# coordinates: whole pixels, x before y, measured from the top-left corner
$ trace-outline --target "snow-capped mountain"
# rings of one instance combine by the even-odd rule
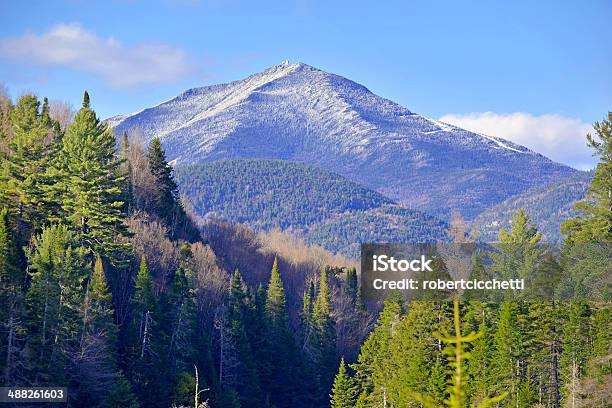
[[[553,161],[524,147],[500,138],[475,133],[418,115],[391,101],[376,95],[360,84],[302,63],[278,65],[244,79],[224,84],[191,89],[168,101],[133,114],[114,117],[108,120],[118,133],[138,126],[147,140],[157,136],[161,138],[169,159],[180,165],[227,158],[270,158],[299,161],[319,165],[372,188],[407,206],[442,214],[456,208],[469,219],[492,205],[534,186],[554,182],[577,171]]]

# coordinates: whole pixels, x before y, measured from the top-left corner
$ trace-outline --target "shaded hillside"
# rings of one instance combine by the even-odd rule
[[[318,244],[334,252],[340,252],[355,258],[358,254],[357,245],[362,242],[386,241],[393,242],[430,240],[444,237],[444,222],[415,210],[401,208],[382,195],[331,172],[311,165],[277,160],[244,159],[218,161],[186,166],[177,166],[175,170],[182,192],[189,198],[198,216],[208,219],[245,223],[259,230],[290,229],[304,236],[309,243]]]
[[[517,209],[522,208],[527,212],[543,234],[546,240],[556,243],[562,239],[559,228],[561,223],[575,215],[572,210],[575,202],[583,198],[587,192],[592,173],[586,172],[580,172],[557,183],[531,189],[524,193],[510,198],[499,204],[485,211],[476,218],[473,224],[480,232],[481,240],[496,241],[500,229],[509,227],[513,215]]]

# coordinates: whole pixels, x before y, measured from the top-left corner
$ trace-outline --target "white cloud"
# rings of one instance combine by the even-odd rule
[[[183,50],[166,44],[140,44],[132,46],[125,46],[112,37],[102,38],[78,24],[57,24],[45,33],[40,35],[29,33],[17,38],[0,39],[0,57],[9,58],[47,65],[56,65],[100,75],[112,85],[120,87],[151,83],[170,82],[184,77],[188,72],[187,56]]]
[[[448,114],[441,117],[441,121],[469,130],[493,136],[501,137],[527,147],[552,159],[581,169],[588,169],[593,168],[597,160],[592,155],[593,150],[586,146],[586,134],[593,131],[592,126],[580,120],[555,114],[549,114],[538,116],[520,112],[505,114],[491,112],[456,114]]]

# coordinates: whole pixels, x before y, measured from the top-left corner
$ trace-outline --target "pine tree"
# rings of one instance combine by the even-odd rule
[[[116,264],[122,257],[121,252],[129,248],[128,244],[118,243],[117,237],[127,236],[127,230],[123,222],[125,215],[124,202],[121,201],[124,176],[120,175],[119,168],[121,161],[116,154],[116,140],[106,124],[101,123],[94,111],[89,108],[89,95],[85,92],[83,108],[78,111],[73,122],[68,128],[62,142],[57,161],[58,181],[54,188],[55,193],[61,198],[61,206],[63,217],[77,234],[82,246],[88,249],[93,262],[93,253],[101,254]]]
[[[133,172],[132,165],[129,160],[129,156],[130,146],[127,132],[124,131],[122,137],[121,157],[120,174],[124,178],[122,190],[123,194],[122,200],[125,204],[125,212],[129,214],[133,209],[135,204],[134,189],[132,177],[133,177],[132,172]]]
[[[528,279],[534,275],[537,270],[539,262],[542,256],[542,251],[539,245],[542,237],[536,226],[532,224],[531,220],[522,209],[518,209],[513,218],[512,225],[509,231],[502,229],[499,234],[499,248],[502,253],[493,255],[493,272],[503,279]]]
[[[341,358],[339,369],[335,377],[332,388],[332,393],[330,396],[331,400],[330,402],[331,408],[350,408],[354,407],[356,396],[356,390],[354,381],[347,373],[344,358]]]

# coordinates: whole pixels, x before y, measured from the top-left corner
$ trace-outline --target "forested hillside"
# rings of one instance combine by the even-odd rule
[[[435,217],[400,207],[384,196],[329,171],[307,164],[277,160],[253,159],[234,159],[184,166],[179,165],[175,169],[182,193],[188,198],[198,216],[208,219],[244,223],[258,230],[290,229],[313,245],[320,245],[334,253],[341,253],[355,260],[359,255],[359,244],[365,242],[418,242],[446,239],[446,224]]]
[[[200,164],[176,167],[175,172],[183,194],[187,196],[193,204],[195,210],[204,217],[223,219],[247,224],[264,229],[279,228],[284,229],[288,228],[303,229],[326,219],[335,214],[353,211],[362,211],[394,203],[382,195],[333,173],[315,166],[300,163],[277,160],[253,159],[235,160],[223,160]]]

